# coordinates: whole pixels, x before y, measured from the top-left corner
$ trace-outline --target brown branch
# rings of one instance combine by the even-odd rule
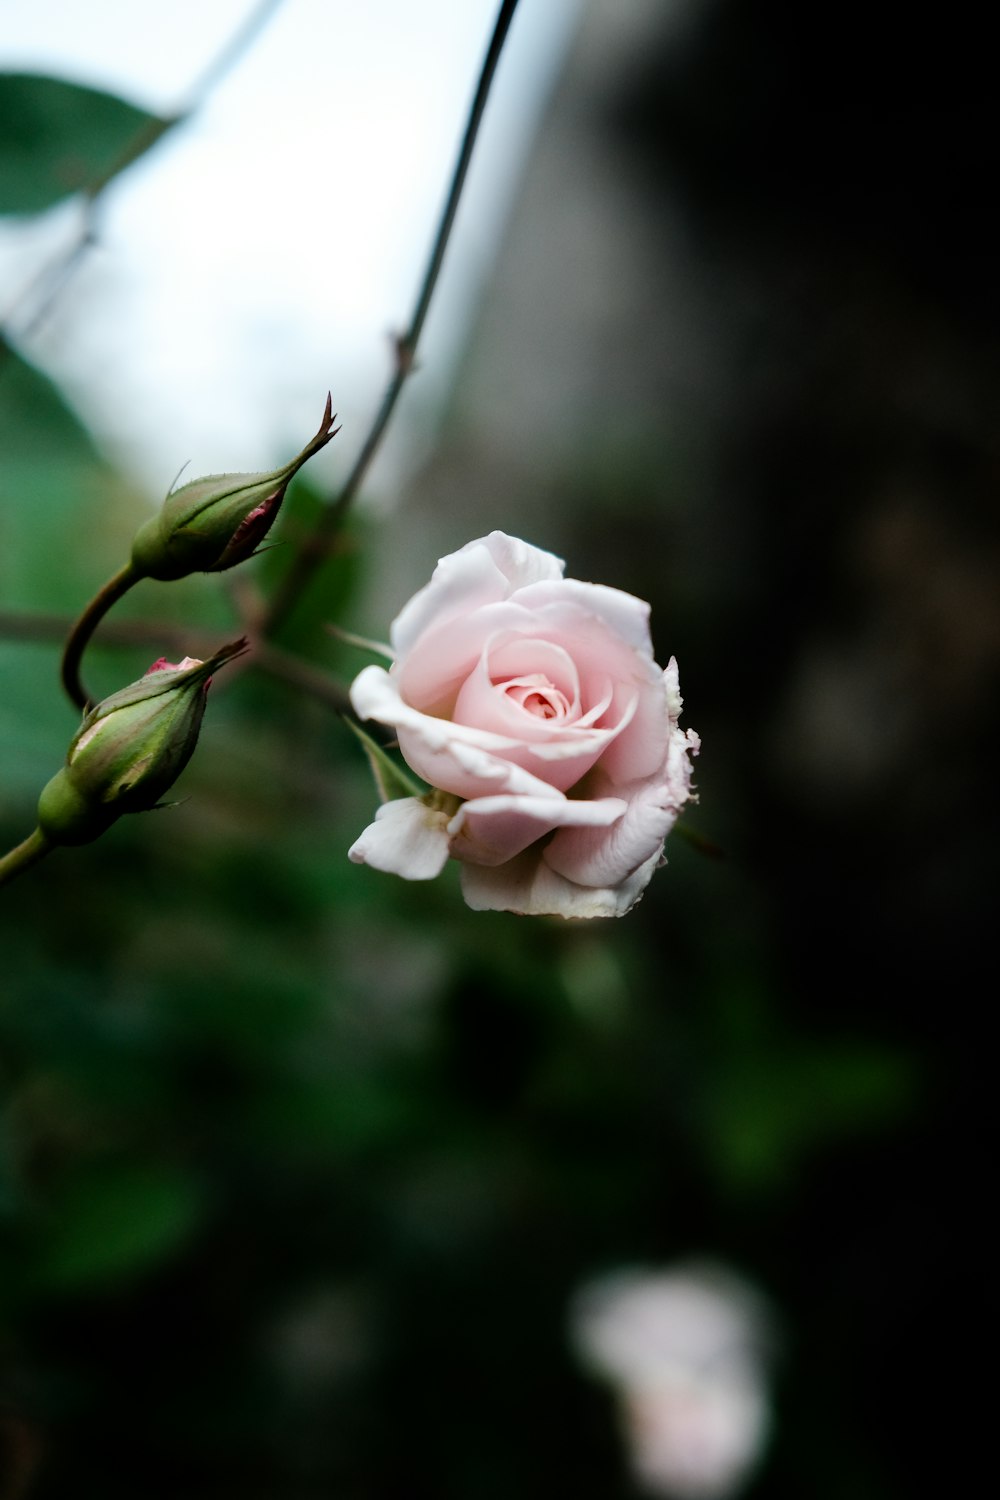
[[[183,650],[193,641],[190,629],[172,622],[137,620],[123,621],[106,621],[100,626],[99,641],[102,646],[118,648],[142,645],[163,646]],[[0,610],[0,638],[24,642],[63,643],[74,622],[68,615]]]

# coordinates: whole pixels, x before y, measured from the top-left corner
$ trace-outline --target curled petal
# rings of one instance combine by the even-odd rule
[[[486,643],[479,660],[461,688],[455,706],[455,717],[459,722],[476,725],[513,737],[539,739],[550,737],[580,717],[578,677],[571,656],[562,648],[545,641],[518,638],[495,648],[492,639]],[[518,683],[544,692],[554,711],[549,717],[532,717],[524,711],[525,694],[515,690]]]
[[[562,581],[565,565],[564,561],[553,554],[495,529],[480,543],[488,549],[495,564],[507,582],[509,594],[543,581]],[[474,542],[471,546],[481,545]]]
[[[598,887],[611,886],[626,879],[652,859],[654,864],[683,804],[690,798],[690,753],[697,753],[698,737],[674,729],[665,766],[659,774],[633,786],[617,787],[601,775],[600,786],[606,792],[615,791],[627,804],[624,816],[608,828],[566,827],[558,831],[543,853],[543,859],[553,870],[582,885]]]
[[[351,689],[351,703],[361,719],[374,719],[397,730],[402,755],[413,770],[431,785],[461,797],[507,792],[551,797],[562,795],[547,781],[536,776],[508,756],[516,742],[494,733],[444,720],[411,708],[401,697],[396,679],[381,667],[369,666],[355,679]]]
[[[602,623],[610,636],[624,643],[652,662],[653,654],[649,623],[650,607],[648,603],[622,590],[572,579],[559,579],[555,585],[548,581],[532,584],[517,591],[516,601],[521,607],[533,611],[555,605],[558,609],[574,608]]]
[[[510,653],[519,642],[526,650],[518,655],[520,672],[525,671],[528,645],[541,643],[547,666],[554,653],[573,662],[573,681],[560,672],[559,687],[580,702],[584,719],[593,705],[603,702],[610,684],[611,700],[599,715],[602,729],[622,729],[626,713],[633,716],[628,732],[619,734],[614,746],[600,747],[601,764],[615,782],[626,783],[652,774],[662,763],[672,722],[663,673],[653,660],[645,605],[619,591],[561,581],[527,587],[505,602],[489,605],[462,619],[460,628],[451,620],[428,629],[405,658],[398,661],[392,672],[403,700],[412,707],[461,727],[458,701],[470,676],[483,669],[483,657]],[[617,618],[627,636],[617,633],[606,615]],[[598,597],[588,609],[588,586]],[[530,610],[521,601],[534,600]]]
[[[438,562],[430,582],[413,597],[392,623],[390,639],[398,659],[407,654],[426,630],[466,616],[473,610],[507,599],[515,590],[542,580],[561,579],[564,563],[553,555],[500,532],[493,532],[489,536],[472,542]]]
[[[396,874],[411,880],[429,880],[440,874],[449,856],[448,814],[431,808],[420,798],[411,797],[392,800],[379,807],[375,821],[367,827],[348,852],[352,862],[367,864],[384,872]]]
[[[485,797],[463,803],[447,828],[452,839],[451,852],[454,857],[476,864],[494,866],[510,860],[554,829],[570,826],[605,829],[626,814],[627,804],[620,799],[611,797],[596,801],[574,801],[564,798],[510,795]]]
[[[676,658],[672,656],[669,661],[663,675],[665,691],[666,691],[668,709],[672,722],[676,724],[679,719],[683,702],[679,687],[679,671]]]
[[[613,693],[607,681],[601,683],[601,695],[589,711],[582,713],[575,667],[567,652],[547,642],[525,639],[491,651],[489,642],[458,694],[452,722],[491,734],[493,751],[562,792],[579,783],[632,718],[636,708],[636,695],[621,700],[616,714],[608,715]],[[540,671],[497,682],[507,663],[512,668],[533,657]],[[526,711],[524,699],[542,700],[551,711],[548,717]],[[609,717],[611,722],[595,725],[595,718]]]

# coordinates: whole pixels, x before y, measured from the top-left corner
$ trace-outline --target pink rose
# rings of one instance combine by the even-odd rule
[[[415,880],[436,877],[450,855],[462,862],[463,895],[472,908],[589,918],[624,914],[639,899],[660,859],[665,838],[690,794],[690,754],[698,752],[698,736],[677,727],[681,702],[675,661],[662,671],[653,660],[646,603],[609,587],[563,578],[563,561],[516,538],[495,532],[440,560],[430,582],[411,599],[391,626],[393,667],[368,666],[352,684],[351,699],[358,716],[394,728],[405,762],[434,789],[429,795],[387,801],[350,851],[350,859]]]

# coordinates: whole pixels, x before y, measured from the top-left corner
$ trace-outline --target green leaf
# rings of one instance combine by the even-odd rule
[[[183,1170],[160,1164],[121,1164],[70,1177],[60,1199],[54,1204],[46,1233],[35,1262],[33,1281],[40,1286],[65,1289],[115,1279],[125,1274],[139,1272],[170,1255],[178,1245],[191,1234],[203,1211],[203,1196],[196,1182]]]
[[[379,744],[354,721],[345,718],[345,722],[362,744],[375,780],[380,798],[384,802],[403,797],[424,796],[428,788],[419,783],[397,764]]]
[[[3,481],[5,489],[21,478],[20,465],[50,464],[56,454],[63,462],[78,462],[84,458],[96,460],[96,449],[88,432],[64,401],[56,387],[46,376],[20,356],[10,344],[0,338],[0,450],[4,454]],[[18,466],[13,474],[9,474],[12,461]]]
[[[3,72],[0,76],[0,213],[30,213],[42,211],[69,194],[80,191],[95,193],[111,178],[150,148],[176,121],[158,117],[103,91],[50,77]]]
[[[24,796],[31,810],[42,785],[62,763],[69,738],[80,722],[58,687],[59,617],[68,623],[103,580],[120,564],[141,505],[100,458],[90,437],[50,380],[20,357],[9,345],[0,342],[0,615],[0,813]],[[50,639],[41,638],[19,624],[40,612],[55,617]],[[130,668],[123,669],[114,686],[129,680]]]

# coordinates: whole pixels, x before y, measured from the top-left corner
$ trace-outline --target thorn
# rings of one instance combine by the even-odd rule
[[[405,376],[410,375],[416,367],[415,358],[415,351],[409,335],[403,334],[392,334],[391,339],[398,372]]]

